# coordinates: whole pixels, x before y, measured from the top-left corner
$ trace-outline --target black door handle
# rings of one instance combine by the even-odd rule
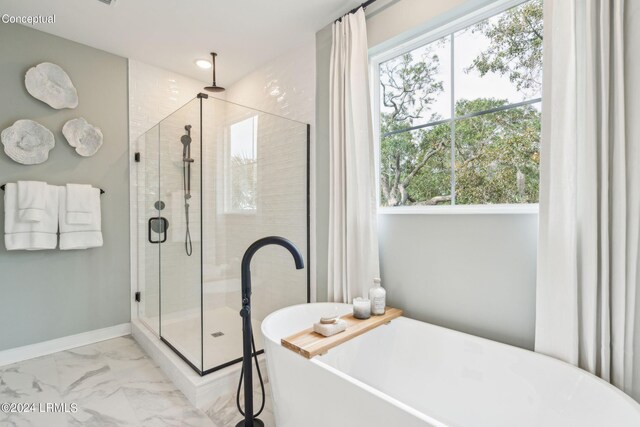
[[[153,217],[149,218],[148,225],[148,241],[153,244],[165,243],[167,239],[167,231],[169,227],[169,222],[166,218],[162,217]],[[161,238],[163,239],[153,240],[152,233],[159,234],[163,237]]]

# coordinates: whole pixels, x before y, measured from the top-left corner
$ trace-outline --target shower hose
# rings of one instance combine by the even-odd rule
[[[189,202],[185,200],[185,211],[186,223],[185,246],[185,251],[187,255],[187,256],[191,256],[193,251],[193,247],[190,232],[189,209]]]
[[[257,417],[262,413],[265,406],[265,388],[259,365],[253,333],[253,331],[251,335],[253,354],[256,367],[261,389],[261,393],[262,401],[259,411],[253,415],[253,419]],[[242,409],[240,403],[240,395],[243,381],[244,373],[244,365],[241,372],[237,393],[236,400],[237,407],[241,415],[245,416],[245,413]]]
[[[185,221],[186,225],[185,240],[185,251],[187,256],[191,256],[193,251],[193,247],[192,242],[190,231],[189,205],[190,193],[190,167],[183,159],[183,189],[185,201]],[[186,151],[183,155],[184,158],[186,158]]]

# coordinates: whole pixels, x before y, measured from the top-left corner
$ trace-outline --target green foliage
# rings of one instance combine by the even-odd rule
[[[526,106],[460,120],[456,124],[455,162],[456,170],[456,204],[523,203],[536,203],[538,198],[540,114],[534,107]],[[486,110],[504,105],[507,101],[491,99],[477,99],[472,101],[462,100],[456,104],[457,115],[462,115],[469,111]]]
[[[410,53],[380,65],[383,109],[380,118],[381,146],[381,203],[385,206],[451,204],[452,158],[451,148],[452,126],[449,122],[417,130],[401,132],[428,113],[429,109],[443,89],[443,83],[437,79],[439,59],[427,45],[416,58]],[[455,121],[455,204],[534,203],[538,201],[540,114],[533,106],[524,106]],[[542,66],[542,0],[533,0],[477,25],[467,31],[480,32],[489,39],[489,45],[472,63],[465,72],[477,72],[482,76],[492,72],[508,76],[519,91],[540,92]],[[479,111],[484,111],[507,105],[507,100],[482,98],[473,100],[459,99],[455,105],[456,117]],[[427,121],[431,122],[443,119],[432,113]]]
[[[479,55],[467,69],[467,72],[475,70],[483,77],[488,73],[497,73],[501,75],[508,75],[519,91],[527,89],[539,94],[542,83],[543,6],[541,0],[533,0],[511,9],[502,14],[498,18],[482,21],[469,30],[475,33],[481,33],[490,40],[490,44],[486,50]]]
[[[381,188],[383,205],[395,206],[425,201],[425,203],[436,197],[442,196],[447,197],[450,193],[450,171],[451,167],[450,150],[451,133],[450,126],[446,124],[410,132],[397,133],[384,137],[381,142]],[[390,132],[404,128],[389,115],[381,116],[383,133]]]
[[[397,133],[383,138],[381,145],[381,178],[382,202],[386,205],[401,205],[448,194],[450,190],[450,165],[445,155],[446,148],[450,143],[449,134],[440,128]],[[404,129],[413,125],[414,119],[421,118],[435,101],[437,95],[443,91],[443,83],[435,78],[441,64],[432,44],[381,64],[381,74],[382,102],[386,112],[381,112],[381,130],[383,134]],[[407,191],[409,184],[415,182],[420,172],[419,180],[425,183],[421,187],[425,192],[410,195]],[[438,115],[431,114],[430,120],[438,120]],[[427,170],[430,174],[420,173]]]
[[[455,151],[456,204],[521,203],[536,203],[538,198],[540,114],[534,107],[527,106],[457,121],[455,128]],[[383,138],[381,142],[381,203],[386,206],[448,204],[451,198],[451,126],[447,123],[410,132],[397,133]],[[491,99],[461,100],[456,103],[456,113],[459,117],[470,111],[485,110],[505,105],[507,101]],[[392,129],[393,122],[387,117],[386,129]]]

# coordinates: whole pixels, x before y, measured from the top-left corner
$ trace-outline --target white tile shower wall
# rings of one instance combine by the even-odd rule
[[[197,96],[208,83],[192,79],[173,72],[129,59],[129,93],[130,123],[130,141],[134,141],[162,120]]]
[[[238,279],[241,259],[246,248],[258,238],[270,235],[282,235],[293,241],[302,251],[306,252],[306,126],[301,123],[231,104],[225,103],[224,122],[217,127],[215,145],[219,161],[216,167],[216,190],[206,193],[216,196],[218,209],[215,224],[216,249],[220,269],[227,273],[223,276],[228,280]],[[245,213],[229,212],[225,209],[225,181],[228,177],[223,163],[228,142],[224,130],[230,125],[258,113],[257,150],[256,209]],[[261,319],[267,314],[284,306],[306,302],[305,271],[295,271],[291,256],[282,249],[265,248],[256,255],[252,263],[254,297],[253,312],[256,318]],[[240,303],[239,286],[225,293],[227,304],[230,308],[239,309]]]
[[[306,152],[290,144],[291,141],[304,140],[304,135],[295,135],[301,130],[292,126],[287,134],[275,134],[269,131],[269,122],[265,121],[259,128],[262,153],[258,150],[258,157],[264,156],[265,160],[288,158],[292,160],[289,165],[271,164],[269,169],[258,166],[259,192],[265,203],[263,219],[254,223],[250,216],[229,216],[227,223],[227,233],[233,232],[236,239],[228,242],[228,246],[239,246],[227,249],[232,253],[238,254],[254,235],[256,225],[263,234],[278,234],[292,238],[294,242],[306,242],[306,222],[300,223],[294,219],[306,216],[306,205],[294,196],[300,192],[304,192],[306,187],[306,168],[299,168],[296,162],[301,162]],[[229,87],[226,93],[226,100],[308,124],[314,129],[315,121],[315,72],[315,40],[311,40],[300,47],[267,63]],[[273,255],[256,256],[254,269],[262,279],[257,281],[255,301],[259,302],[255,310],[258,315],[265,315],[280,307],[302,302],[306,299],[306,292],[299,272],[292,271],[293,265],[289,262],[273,262]],[[312,275],[314,279],[314,243],[312,239],[311,252],[307,257],[307,267],[311,261]],[[277,193],[288,186],[292,189],[287,198]],[[311,156],[313,157],[315,143],[314,139],[315,131],[311,131]],[[311,191],[313,199],[315,181],[313,168],[311,172]],[[229,295],[233,307],[240,295]],[[314,226],[314,215],[311,219],[312,237]],[[316,295],[312,283],[312,299]]]
[[[239,80],[226,90],[226,100],[256,109],[313,125],[315,120],[315,40],[311,40],[302,46],[287,53],[260,67],[255,71]]]

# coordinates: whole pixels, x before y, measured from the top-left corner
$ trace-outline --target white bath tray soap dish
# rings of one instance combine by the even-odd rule
[[[291,350],[309,359],[325,353],[329,350],[349,340],[365,333],[381,325],[388,323],[392,320],[402,316],[403,312],[399,309],[387,307],[384,315],[376,316],[372,316],[367,319],[357,319],[350,314],[341,317],[341,320],[345,321],[347,325],[346,330],[331,336],[325,337],[315,332],[313,328],[309,328],[285,338],[281,339],[282,346]]]

